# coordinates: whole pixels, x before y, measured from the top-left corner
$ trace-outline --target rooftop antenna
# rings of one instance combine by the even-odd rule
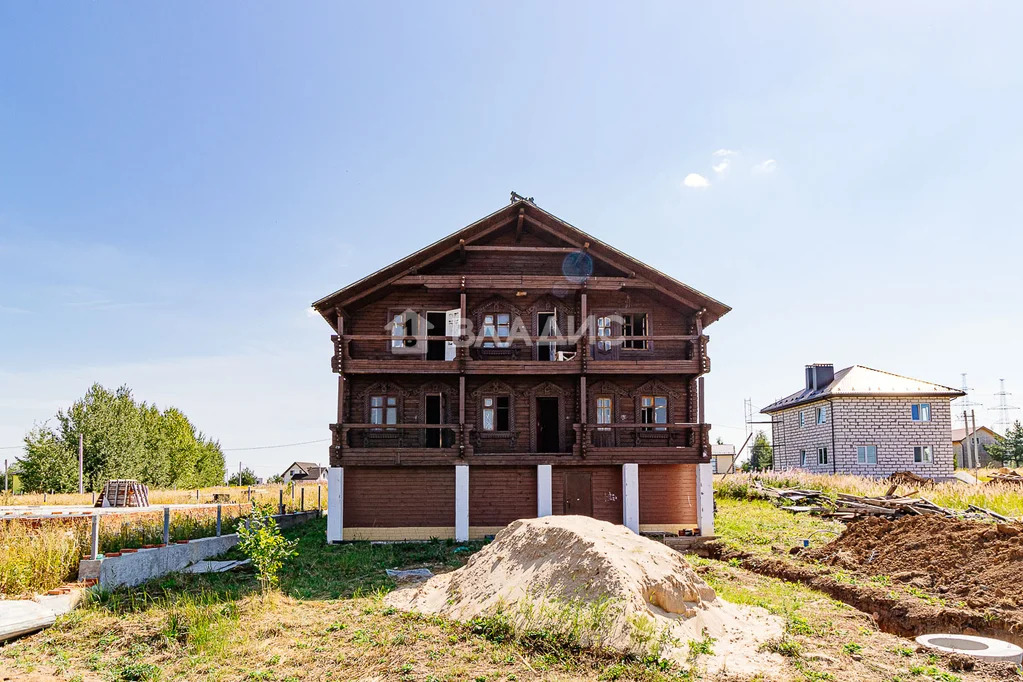
[[[969,394],[972,389],[968,386],[966,373],[961,373],[962,381],[960,390],[966,395],[954,401],[955,405],[956,421],[959,422],[965,422],[964,414],[978,407],[983,407],[983,404],[973,401]]]
[[[995,428],[1001,426],[1001,430],[1004,434],[1012,424],[1010,417],[1010,412],[1021,409],[1019,407],[1009,405],[1007,400],[1012,394],[1006,391],[1004,386],[1005,380],[1000,378],[1000,391],[994,395],[999,398],[999,405],[993,409],[998,412],[998,418],[994,423]]]

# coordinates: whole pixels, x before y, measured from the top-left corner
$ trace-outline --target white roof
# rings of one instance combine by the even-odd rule
[[[815,390],[804,389],[776,402],[760,411],[766,413],[832,396],[870,396],[874,395],[903,396],[947,396],[951,398],[966,395],[960,390],[859,365],[854,365],[836,372],[833,380],[825,387]]]
[[[731,444],[713,444],[711,447],[711,454],[716,456],[719,455],[735,455],[735,446]]]

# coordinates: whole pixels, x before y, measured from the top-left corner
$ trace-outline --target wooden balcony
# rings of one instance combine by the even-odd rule
[[[686,359],[665,359],[643,349],[618,350],[616,345],[608,352],[603,352],[582,337],[515,336],[506,347],[485,347],[481,344],[468,345],[464,337],[448,336],[414,337],[415,349],[423,348],[422,352],[411,352],[403,347],[392,353],[388,345],[396,338],[388,335],[336,335],[331,337],[336,347],[331,366],[335,372],[346,374],[427,374],[508,375],[651,374],[703,374],[710,370],[706,351],[707,336],[702,335],[667,335],[636,337],[604,337],[611,344],[620,344],[625,341],[641,341],[652,345],[661,342],[687,345]],[[458,342],[454,359],[426,359],[427,342]],[[352,342],[362,344],[363,351],[352,354]]]
[[[457,464],[504,466],[548,464],[557,465],[589,465],[630,463],[647,464],[703,463],[709,461],[709,447],[704,447],[710,427],[705,424],[648,424],[574,425],[574,438],[564,452],[495,451],[482,453],[471,446],[471,425],[454,424],[426,425],[417,423],[388,425],[368,424],[335,424],[331,426],[335,434],[333,453],[331,457],[332,466],[452,465]],[[436,430],[450,433],[448,441],[442,436],[430,442],[439,444],[432,447],[425,445],[425,431]],[[518,442],[528,442],[528,438],[520,434],[523,440],[513,439]]]

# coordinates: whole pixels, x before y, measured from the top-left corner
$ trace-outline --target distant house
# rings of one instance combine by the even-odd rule
[[[899,471],[909,471],[929,477],[951,477],[955,466],[952,442],[950,401],[965,394],[957,389],[856,365],[835,372],[833,364],[806,365],[804,388],[762,409],[762,413],[771,415],[775,470],[799,469],[823,473],[844,473],[881,477]]]
[[[282,474],[283,483],[288,483],[292,481],[299,482],[326,482],[326,478],[327,468],[311,462],[293,462]]]
[[[1002,437],[996,432],[985,426],[980,426],[970,434],[975,436],[977,447],[977,454],[979,465],[983,467],[989,465],[992,459],[987,450],[987,446],[1001,441]],[[951,434],[956,465],[965,468],[969,468],[973,466],[972,462],[967,461],[968,455],[965,450],[967,443],[967,428],[962,428],[952,429]]]
[[[734,465],[736,454],[734,445],[730,444],[715,444],[711,446],[711,461],[712,473],[717,474],[734,473],[735,469]]]

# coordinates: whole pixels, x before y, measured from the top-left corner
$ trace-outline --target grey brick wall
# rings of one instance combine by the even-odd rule
[[[804,448],[807,452],[807,471],[824,473],[836,472],[872,476],[886,476],[896,471],[912,471],[924,476],[941,478],[951,476],[954,470],[954,458],[951,437],[951,412],[949,399],[932,397],[836,397],[792,408],[775,414],[772,429],[775,448],[775,470],[799,468],[799,451]],[[858,464],[856,446],[873,445],[877,448],[877,464]],[[911,405],[928,402],[931,407],[931,421],[912,421]],[[931,446],[934,459],[929,463],[914,462],[914,446]],[[829,405],[828,424],[816,425],[813,420],[815,408],[822,404]],[[821,445],[829,446],[829,465],[817,466],[817,448]],[[798,414],[801,410],[805,412],[806,426],[798,427]]]

